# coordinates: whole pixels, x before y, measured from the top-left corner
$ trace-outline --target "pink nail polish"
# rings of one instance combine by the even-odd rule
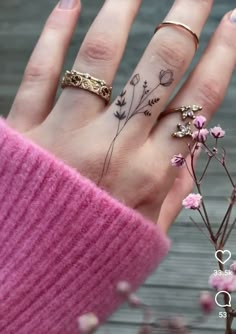
[[[61,0],[59,4],[59,8],[62,9],[69,10],[74,8],[78,4],[78,0]]]

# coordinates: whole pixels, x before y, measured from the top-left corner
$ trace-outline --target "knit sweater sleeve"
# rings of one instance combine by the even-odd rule
[[[135,290],[157,266],[168,251],[169,241],[159,228],[134,211],[124,206],[90,181],[81,176],[77,171],[9,127],[4,119],[0,117],[0,334],[73,334],[78,333],[77,318],[85,313],[94,312],[102,322],[117,308],[122,301],[116,292],[115,287],[118,281],[123,280],[128,281]]]

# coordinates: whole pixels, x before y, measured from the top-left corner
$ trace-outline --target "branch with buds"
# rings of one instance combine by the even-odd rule
[[[230,305],[230,293],[236,290],[236,270],[225,270],[222,257],[225,246],[236,224],[236,218],[232,216],[233,210],[236,200],[236,184],[231,175],[227,166],[226,159],[226,151],[223,149],[221,154],[218,148],[219,140],[225,136],[225,132],[219,125],[214,127],[209,130],[205,128],[206,120],[205,116],[197,116],[193,122],[196,129],[192,136],[193,142],[188,144],[191,162],[188,166],[186,159],[180,154],[174,156],[171,161],[172,165],[176,167],[181,167],[186,166],[193,180],[197,190],[197,193],[189,194],[183,201],[183,206],[185,209],[196,210],[199,214],[204,225],[200,226],[191,217],[191,221],[208,237],[216,252],[220,251],[218,257],[218,274],[211,275],[209,282],[210,286],[214,288],[217,292],[222,291],[228,292],[224,296],[224,305]],[[216,229],[213,228],[202,191],[202,183],[213,160],[214,160],[221,165],[224,171],[231,187],[231,194],[227,210],[220,223]],[[201,145],[205,149],[205,153],[207,157],[206,164],[198,178],[194,166],[194,158]],[[226,320],[226,325],[225,334],[233,334],[232,329],[232,325],[233,321],[236,316],[236,309],[232,308],[232,306],[225,306],[225,311],[227,315]],[[213,146],[209,144],[209,137],[213,138],[214,142]],[[235,269],[236,267],[236,262],[231,267]]]

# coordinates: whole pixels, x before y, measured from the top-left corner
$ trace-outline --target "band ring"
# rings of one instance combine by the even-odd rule
[[[112,91],[112,87],[107,86],[106,82],[103,80],[98,79],[94,77],[87,73],[83,73],[73,70],[70,71],[66,71],[64,76],[63,77],[61,83],[61,88],[72,87],[86,90],[97,95],[106,101],[108,104],[111,98]]]
[[[196,50],[198,49],[199,43],[199,38],[197,34],[192,31],[190,27],[180,22],[174,21],[165,21],[163,22],[157,26],[154,33],[155,33],[160,29],[166,26],[174,26],[178,28],[181,28],[188,32],[193,36],[195,44]]]
[[[184,120],[187,118],[195,119],[195,113],[202,110],[202,107],[194,104],[193,105],[183,106],[175,108],[169,109],[164,110],[159,116],[158,119],[158,121],[162,118],[170,114],[178,112],[179,113],[180,111],[182,120]]]

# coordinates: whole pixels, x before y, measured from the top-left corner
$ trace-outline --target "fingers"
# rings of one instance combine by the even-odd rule
[[[131,26],[141,4],[141,0],[106,0],[100,12],[88,32],[79,52],[73,67],[74,69],[84,73],[88,73],[94,77],[105,80],[108,86],[111,86],[121,60],[126,44]],[[70,122],[71,126],[91,118],[105,108],[104,100],[88,91],[69,88],[65,88],[53,113],[58,113],[62,118],[66,116],[64,113],[64,106],[67,106],[67,116],[70,112],[70,117],[65,119],[65,122]],[[78,102],[80,106],[80,112],[78,112]]]
[[[132,119],[129,123],[129,134],[133,135],[141,132],[146,139],[159,114],[163,108],[175,87],[188,67],[193,57],[195,50],[195,41],[191,33],[172,25],[163,28],[157,31],[143,56],[134,73],[136,74],[127,85],[125,89],[126,93],[126,101],[131,102],[130,115]],[[191,0],[187,1],[183,0],[176,0],[172,8],[166,18],[166,20],[178,21],[189,26],[199,36],[211,9],[212,0],[203,0],[199,1]]]
[[[192,73],[190,77],[177,95],[173,100],[168,108],[191,104],[196,104],[202,106],[203,110],[199,112],[209,120],[216,111],[223,100],[233,72],[235,67],[236,59],[236,23],[232,21],[228,13],[223,19],[211,40],[208,47],[198,65]],[[170,134],[176,131],[176,126],[180,121],[180,116],[176,113],[165,117],[162,119],[153,133],[152,138],[154,145],[163,147],[164,157],[168,162],[174,154],[182,153],[183,155],[187,155],[188,149],[186,143],[190,141],[188,137],[185,139],[172,138]]]
[[[63,0],[53,11],[47,21],[37,44],[33,52],[25,71],[22,83],[20,87],[7,120],[10,125],[20,131],[26,131],[42,122],[51,110],[53,105],[64,60],[67,50],[75,28],[80,10],[80,4],[79,0]]]
[[[182,208],[182,202],[185,197],[192,191],[194,184],[193,180],[189,174],[186,168],[181,168],[172,186],[163,203],[157,223],[166,234],[167,232],[175,220]],[[188,155],[187,162],[190,165],[190,158]],[[197,154],[194,162],[196,165],[196,160],[198,156]]]

